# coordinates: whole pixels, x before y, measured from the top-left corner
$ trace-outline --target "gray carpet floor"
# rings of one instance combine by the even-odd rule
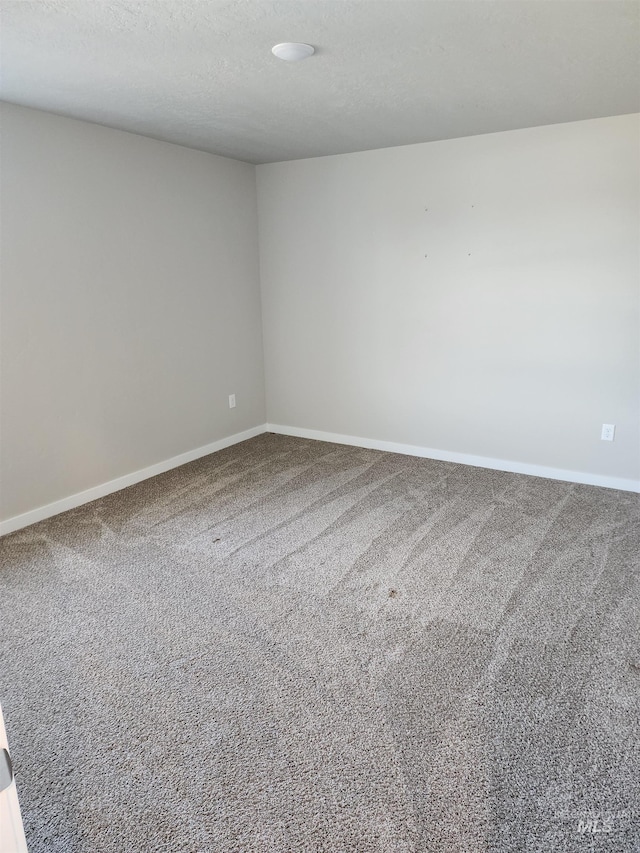
[[[640,516],[638,495],[282,436],[264,435],[1,539],[0,604],[2,655],[0,690],[31,853],[295,853],[299,851],[480,853],[490,851],[640,851]]]

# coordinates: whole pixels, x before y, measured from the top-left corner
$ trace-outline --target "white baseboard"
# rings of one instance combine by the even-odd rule
[[[640,481],[497,459],[392,442],[331,433],[317,430],[272,424],[263,424],[192,450],[145,468],[0,522],[0,537],[50,517],[82,505],[207,455],[267,432],[439,460],[479,467],[552,479],[640,493]]]
[[[90,502],[197,459],[259,435],[268,430],[264,424],[219,440],[110,481],[0,522],[0,537],[50,517]]]
[[[560,469],[521,462],[517,462],[392,442],[344,435],[309,429],[272,424],[267,423],[266,432],[379,450],[413,456],[457,463],[490,469],[582,484],[592,485],[633,492],[640,492],[640,481],[631,479],[612,477],[591,473]]]

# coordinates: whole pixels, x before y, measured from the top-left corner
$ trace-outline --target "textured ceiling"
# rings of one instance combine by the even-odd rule
[[[640,111],[640,3],[614,0],[350,0],[240,0],[103,2],[99,0],[3,2],[0,6],[2,17],[2,99],[99,123],[257,163],[354,151]],[[306,41],[316,46],[316,55],[301,63],[285,63],[271,56],[270,47],[281,41]]]

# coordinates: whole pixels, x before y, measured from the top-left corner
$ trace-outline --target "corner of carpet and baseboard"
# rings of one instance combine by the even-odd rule
[[[257,426],[218,440],[208,444],[104,483],[9,518],[0,522],[0,537],[19,530],[41,521],[98,499],[193,461],[267,432],[267,424],[262,424]]]

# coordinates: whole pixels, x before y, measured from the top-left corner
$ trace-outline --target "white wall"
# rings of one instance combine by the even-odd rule
[[[621,480],[640,478],[639,117],[620,117],[258,167],[261,268],[269,422],[276,424],[561,469]],[[1,105],[0,347],[0,522],[265,423],[254,166],[21,107]],[[617,424],[616,441],[604,444],[598,438],[602,422]],[[228,394],[236,392],[239,407],[228,410]]]
[[[258,271],[255,169],[249,165],[130,134],[22,108],[2,104],[1,237],[0,518],[9,518],[265,422]],[[237,409],[229,411],[228,394],[237,393]]]
[[[637,116],[624,116],[418,145],[261,166],[257,170],[268,422],[291,427],[306,428],[626,479],[640,477],[639,133]],[[599,441],[602,422],[618,425],[614,443]]]

